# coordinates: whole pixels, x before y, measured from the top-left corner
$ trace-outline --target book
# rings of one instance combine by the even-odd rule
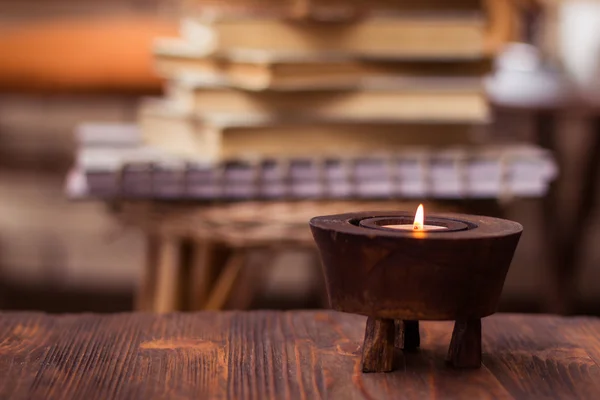
[[[417,2],[411,1],[376,0],[367,1],[363,0],[235,0],[184,0],[183,4],[186,14],[201,13],[210,13],[222,15],[269,15],[281,17],[310,17],[327,20],[353,17],[357,14],[361,15],[373,13],[437,11],[459,11],[479,10],[482,6],[482,0],[422,0]]]
[[[204,55],[217,54],[230,54],[241,51],[260,50],[296,55],[346,54],[386,58],[439,59],[468,59],[479,58],[485,55],[486,24],[482,15],[469,13],[464,15],[376,16],[351,22],[323,23],[312,21],[286,21],[279,19],[261,17],[247,18],[218,18],[208,21],[191,18],[182,19],[181,34],[183,38],[204,51]]]
[[[113,168],[98,170],[76,167],[72,172],[69,192],[79,197],[124,198],[128,199],[213,200],[286,199],[321,198],[339,199],[350,198],[370,199],[385,198],[427,198],[444,199],[518,197],[538,197],[544,195],[552,178],[542,175],[518,179],[500,174],[496,180],[478,179],[467,173],[472,167],[469,161],[460,163],[458,168],[436,165],[410,158],[404,159],[400,153],[396,158],[341,160],[308,160],[300,159],[277,163],[272,160],[253,164],[233,162],[212,167],[204,165],[184,164],[179,167],[167,167],[158,163],[130,164],[118,170]],[[413,168],[421,168],[424,173],[401,179]],[[433,168],[445,177],[428,177],[427,173]],[[537,160],[540,170],[547,168],[543,160]],[[339,169],[344,169],[344,175],[335,178]],[[281,176],[277,178],[268,177],[276,174]]]
[[[424,143],[444,145],[471,142],[478,132],[478,128],[470,123],[457,120],[450,124],[410,120],[406,119],[399,125],[397,120],[369,118],[319,118],[314,116],[290,115],[283,118],[269,115],[213,114],[197,115],[174,104],[158,100],[148,101],[141,107],[139,121],[144,142],[149,145],[161,148],[178,155],[202,159],[212,162],[228,159],[243,159],[270,156],[281,157],[335,154],[357,155],[384,150],[396,150],[406,145]]]
[[[107,147],[110,149],[117,147],[127,147],[138,146],[141,140],[141,134],[136,125],[131,125],[119,123],[105,123],[101,124],[93,123],[81,123],[75,129],[76,140],[80,145],[94,148]]]
[[[326,157],[294,158],[289,159],[265,158],[248,161],[238,160],[212,164],[196,159],[181,158],[141,143],[124,148],[122,140],[118,140],[112,152],[105,151],[108,144],[80,143],[76,163],[67,181],[67,189],[71,195],[78,197],[161,199],[182,200],[186,199],[207,200],[332,198],[494,198],[506,196],[538,197],[544,195],[549,183],[557,176],[557,167],[550,153],[536,146],[524,145],[466,145],[436,148],[426,146],[406,147],[401,150],[367,156],[349,157],[344,154]]]
[[[213,83],[223,81],[226,75],[227,63],[225,58],[213,57],[206,57],[204,48],[178,37],[159,37],[154,40],[152,45],[153,61],[154,70],[160,76],[168,79],[172,79],[177,76],[186,75],[190,75],[198,79],[204,78]]]
[[[220,84],[250,90],[291,90],[302,91],[318,89],[341,89],[358,87],[367,83],[394,80],[407,81],[405,80],[448,78],[472,79],[482,77],[491,71],[492,63],[490,58],[470,60],[444,60],[436,62],[401,60],[359,59],[343,56],[299,57],[258,50],[242,52],[229,56],[217,56],[207,57],[193,45],[179,38],[158,38],[154,44],[154,68],[160,76],[170,79],[216,85]]]
[[[460,122],[485,123],[489,117],[489,112],[485,94],[479,79],[451,79],[430,79],[382,82],[377,84],[364,85],[359,89],[337,90],[319,90],[295,92],[269,90],[265,91],[249,91],[188,81],[176,81],[167,86],[167,100],[186,110],[198,115],[225,114],[250,115],[254,114],[275,115],[281,117],[339,119],[372,119],[393,121]]]

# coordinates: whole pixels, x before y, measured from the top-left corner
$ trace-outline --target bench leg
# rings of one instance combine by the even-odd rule
[[[154,302],[154,311],[158,313],[167,313],[177,311],[179,304],[179,286],[181,270],[181,265],[180,242],[178,238],[170,237],[163,237],[158,243],[158,257],[156,287]]]
[[[229,258],[211,291],[204,308],[206,310],[222,310],[230,297],[233,289],[246,261],[246,255],[244,251],[239,251],[232,254]]]
[[[153,311],[154,296],[156,288],[158,249],[159,239],[154,235],[149,234],[146,239],[146,244],[144,266],[144,270],[135,295],[135,302],[134,307],[136,311]]]

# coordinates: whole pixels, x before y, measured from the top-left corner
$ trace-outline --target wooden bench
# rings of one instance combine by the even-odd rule
[[[307,222],[314,216],[361,210],[385,210],[416,209],[417,203],[391,201],[305,201],[247,202],[198,205],[167,204],[159,202],[144,202],[120,203],[117,216],[123,223],[142,230],[146,234],[148,253],[146,259],[145,276],[139,287],[136,304],[136,310],[163,313],[181,310],[222,310],[230,299],[244,269],[249,266],[248,261],[251,254],[262,251],[268,259],[262,262],[267,265],[274,254],[291,249],[316,251]],[[261,277],[254,274],[254,278],[245,280],[240,287],[251,295]],[[243,309],[248,307],[239,303],[236,308]]]

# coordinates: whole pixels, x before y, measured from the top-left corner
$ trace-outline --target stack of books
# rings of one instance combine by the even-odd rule
[[[543,197],[557,172],[552,154],[530,145],[456,146],[443,148],[406,147],[401,151],[369,153],[359,157],[300,157],[270,158],[206,163],[188,160],[155,147],[144,145],[141,139],[141,133],[135,125],[85,124],[78,129],[79,147],[76,164],[67,181],[67,193],[73,198],[182,200],[206,201],[332,199],[407,199],[412,198],[451,199],[493,199],[517,197]]]
[[[491,68],[490,17],[479,0],[428,0],[421,2],[382,0],[366,1],[254,0],[209,1],[192,9],[182,21],[180,37],[158,39],[154,49],[157,72],[168,80],[165,98],[147,100],[141,107],[139,119],[144,143],[191,161],[217,164],[234,161],[256,161],[271,157],[360,157],[376,151],[400,151],[408,145],[440,146],[473,143],[489,119],[489,110],[481,79]]]
[[[69,176],[67,190],[74,197],[178,200],[317,199],[460,198],[543,197],[557,170],[550,154],[533,146],[493,144],[484,140],[489,111],[481,79],[491,69],[490,24],[491,18],[478,0],[426,0],[418,2],[403,0],[319,0],[205,0],[181,22],[181,37],[157,39],[154,50],[157,72],[168,80],[165,97],[146,100],[141,107],[138,126],[87,125],[80,129],[77,164]]]

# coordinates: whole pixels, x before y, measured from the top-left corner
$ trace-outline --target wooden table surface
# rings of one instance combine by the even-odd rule
[[[404,355],[398,350],[399,371],[386,374],[361,374],[360,369],[360,346],[364,333],[365,317],[324,311],[320,312],[242,312],[156,315],[149,314],[87,315],[52,316],[36,313],[0,313],[0,399],[115,399],[254,398],[335,399],[512,398],[520,399],[563,398],[600,399],[600,319],[519,315],[500,315],[487,318],[483,321],[484,366],[478,370],[459,371],[446,368],[444,360],[452,328],[451,322],[425,322],[421,324],[422,348],[419,352]]]

